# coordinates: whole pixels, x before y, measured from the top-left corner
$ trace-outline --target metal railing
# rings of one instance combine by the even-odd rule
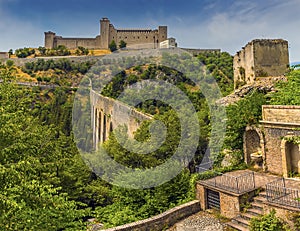
[[[232,192],[233,192],[238,194],[248,192],[255,189],[255,185],[254,172],[249,172],[236,176],[235,176],[227,174],[222,174],[218,176],[216,176],[210,179],[203,181],[205,184],[218,188]]]
[[[300,191],[296,189],[288,188],[286,187],[285,180],[284,178],[281,178],[266,184],[266,189],[267,201],[278,204],[286,206],[297,207],[295,208],[300,208]]]

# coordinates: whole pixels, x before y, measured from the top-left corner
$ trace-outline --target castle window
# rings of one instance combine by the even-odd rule
[[[124,38],[127,39],[127,36]]]
[[[146,39],[148,39],[148,36],[146,36]]]
[[[137,38],[139,39],[141,37],[138,36]]]

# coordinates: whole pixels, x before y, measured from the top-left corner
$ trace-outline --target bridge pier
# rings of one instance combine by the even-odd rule
[[[126,125],[128,129],[128,133],[129,137],[133,137],[134,132],[138,129],[141,123],[146,120],[152,119],[152,116],[142,113],[131,107],[121,102],[101,95],[92,90],[91,90],[90,94],[91,108],[91,114],[93,133],[93,146],[96,151],[99,145],[108,140],[110,134],[114,129],[120,125]]]

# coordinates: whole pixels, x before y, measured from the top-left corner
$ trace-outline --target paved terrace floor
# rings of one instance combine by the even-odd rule
[[[254,173],[255,186],[256,188],[261,187],[265,189],[266,185],[266,184],[279,179],[282,179],[282,177],[270,174],[271,173],[255,172]],[[293,178],[285,178],[286,187],[300,190],[300,179]],[[226,175],[235,176],[237,177],[243,175],[247,173],[252,172],[251,170],[238,170],[236,171],[225,173]]]

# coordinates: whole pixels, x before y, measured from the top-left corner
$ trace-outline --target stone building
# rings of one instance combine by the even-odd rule
[[[247,127],[244,136],[244,155],[245,161],[248,165],[252,162],[260,162],[259,164],[263,169],[276,174],[282,175],[285,177],[292,173],[296,174],[300,172],[300,156],[299,145],[294,143],[293,140],[295,137],[300,136],[300,106],[289,106],[267,105],[262,106],[262,112],[263,118],[258,127],[251,126]]]
[[[160,48],[173,48],[177,47],[177,44],[175,38],[168,38],[168,39],[161,42],[160,43]]]
[[[234,71],[234,81],[235,89],[245,84],[251,84],[260,77],[276,77],[284,75],[288,71],[289,65],[289,61],[288,42],[282,39],[255,39],[250,42],[238,52],[234,57],[233,65]]]
[[[0,52],[0,59],[5,59],[9,58],[9,53],[7,52]]]
[[[60,45],[63,45],[70,49],[76,48],[80,46],[90,49],[108,49],[110,43],[114,40],[118,45],[121,40],[126,42],[128,47],[139,47],[143,48],[146,46],[149,48],[158,48],[160,43],[168,39],[167,30],[167,26],[159,26],[158,29],[116,29],[113,24],[111,24],[109,18],[102,18],[100,21],[100,34],[94,38],[65,38],[61,36],[57,36],[54,32],[49,31],[45,33],[45,48],[54,48]]]

